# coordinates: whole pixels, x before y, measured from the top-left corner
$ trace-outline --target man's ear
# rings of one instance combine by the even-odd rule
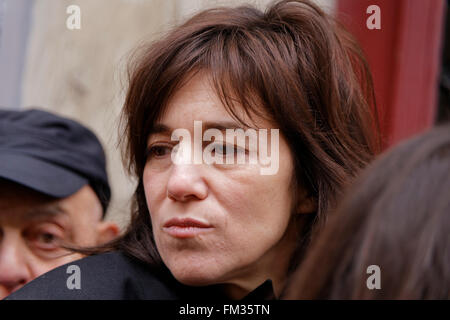
[[[100,245],[110,241],[117,237],[119,234],[120,230],[116,223],[107,221],[103,221],[101,222],[100,222],[97,228],[97,245]]]

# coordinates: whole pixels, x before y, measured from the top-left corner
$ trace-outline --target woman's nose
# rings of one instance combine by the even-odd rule
[[[169,178],[167,186],[167,195],[171,200],[185,202],[191,200],[202,200],[206,198],[208,194],[208,187],[204,178],[201,173],[203,165],[185,164],[177,164],[172,167],[172,171]]]

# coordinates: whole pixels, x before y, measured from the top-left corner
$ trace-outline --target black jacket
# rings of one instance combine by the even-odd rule
[[[59,267],[37,278],[6,298],[8,300],[102,300],[128,300],[132,299],[161,300],[183,299],[190,300],[222,300],[226,299],[217,286],[193,287],[182,285],[166,270],[159,272],[151,271],[149,266],[120,252],[110,252],[84,258]],[[249,300],[269,299],[273,297],[272,281],[268,280],[245,298]],[[74,271],[68,268],[73,265],[79,266],[80,288],[74,288],[69,283]]]

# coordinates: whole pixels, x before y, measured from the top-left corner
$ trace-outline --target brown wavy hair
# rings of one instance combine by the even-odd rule
[[[285,295],[285,299],[450,299],[450,125],[446,125],[404,143],[377,160],[360,177],[336,211],[332,214],[326,225],[313,241],[302,263],[289,281],[290,285]],[[368,276],[367,269],[370,265],[377,265],[380,269],[381,288],[369,290],[366,284]]]
[[[124,132],[124,159],[130,173],[138,179],[130,225],[121,237],[103,248],[118,249],[153,266],[162,265],[153,237],[149,211],[145,199],[142,177],[146,159],[147,138],[153,126],[161,116],[174,93],[195,73],[204,71],[210,76],[213,87],[229,113],[239,121],[237,110],[244,110],[248,116],[261,115],[277,123],[294,156],[295,166],[293,200],[299,202],[299,188],[306,191],[318,207],[314,213],[302,215],[304,228],[299,238],[299,249],[295,256],[299,257],[313,227],[324,220],[327,209],[334,206],[343,188],[372,158],[379,148],[377,137],[377,120],[371,74],[359,46],[343,28],[311,1],[281,1],[273,4],[264,12],[250,6],[211,9],[198,13],[183,24],[172,29],[162,38],[138,49],[129,66],[129,86],[123,110]]]

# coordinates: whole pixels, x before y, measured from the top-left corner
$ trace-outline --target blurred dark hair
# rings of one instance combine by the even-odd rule
[[[135,194],[131,223],[123,236],[111,244],[110,248],[120,249],[141,260],[153,265],[161,263],[154,241],[149,211],[145,199],[142,177],[146,159],[147,138],[152,128],[161,116],[173,94],[197,72],[205,72],[210,78],[212,86],[230,114],[239,121],[239,107],[250,117],[260,115],[276,123],[291,149],[295,163],[295,173],[293,177],[293,200],[299,201],[300,188],[313,198],[317,206],[317,212],[304,215],[301,223],[304,227],[299,243],[307,244],[308,234],[314,224],[322,221],[328,208],[333,207],[342,189],[372,158],[378,149],[377,133],[378,129],[372,80],[368,66],[359,47],[348,33],[316,5],[308,1],[282,1],[273,4],[264,12],[250,6],[211,9],[199,13],[180,26],[176,27],[161,39],[141,48],[134,57],[129,67],[129,87],[123,111],[125,148],[124,159],[131,174],[137,177],[139,182]]]
[[[350,190],[336,212],[330,215],[326,225],[314,240],[297,272],[293,274],[285,298],[292,299],[450,299],[450,125],[436,129],[400,145],[373,163]],[[381,289],[368,290],[365,282],[369,276],[366,271],[369,265],[378,265],[381,270]]]

